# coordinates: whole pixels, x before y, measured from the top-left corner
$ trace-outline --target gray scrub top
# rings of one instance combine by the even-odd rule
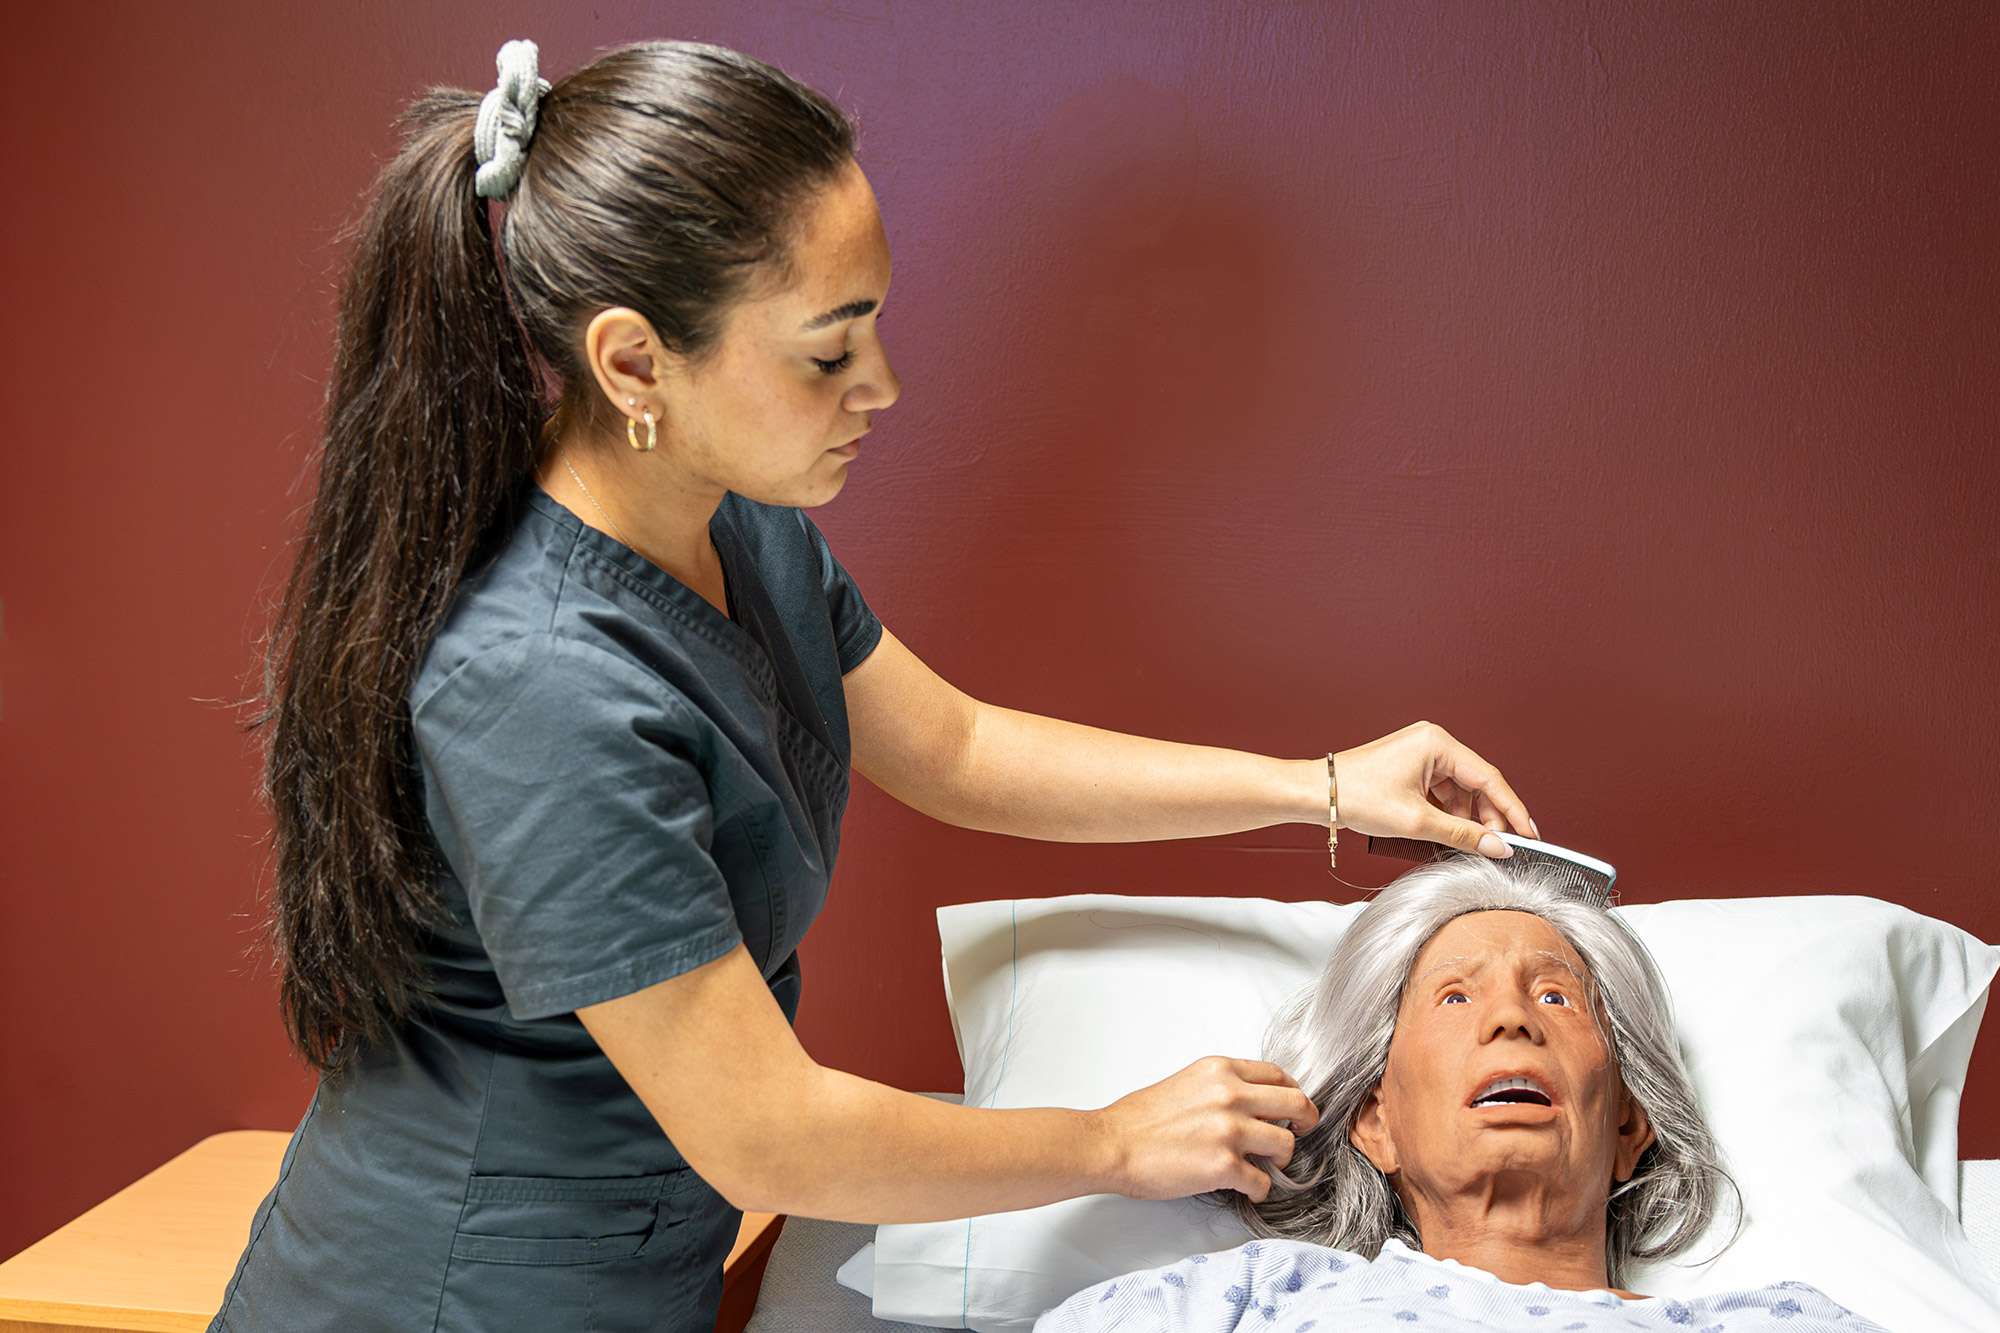
[[[551,1329],[610,1332],[712,1329],[739,1213],[693,1170],[571,1011],[645,988],[745,945],[790,1020],[800,997],[796,947],[823,904],[838,846],[851,752],[841,678],[878,644],[883,627],[805,512],[726,493],[709,528],[725,572],[729,614],[529,483],[520,515],[498,552],[464,581],[409,693],[429,828],[446,862],[436,885],[452,919],[421,945],[437,995],[387,1043],[361,1047],[350,1076],[320,1082],[260,1207],[210,1333]]]

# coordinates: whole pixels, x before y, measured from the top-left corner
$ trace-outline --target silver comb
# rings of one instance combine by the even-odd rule
[[[1607,862],[1558,845],[1496,830],[1495,834],[1514,848],[1514,856],[1502,859],[1507,863],[1549,870],[1555,888],[1572,897],[1601,908],[1608,908],[1614,901],[1615,868]],[[1407,860],[1428,861],[1447,849],[1436,843],[1415,839],[1370,837],[1368,841],[1368,852]]]

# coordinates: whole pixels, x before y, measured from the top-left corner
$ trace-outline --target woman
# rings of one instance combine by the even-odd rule
[[[1220,1333],[1243,1328],[1565,1330],[1883,1331],[1807,1284],[1789,1281],[1678,1300],[1624,1290],[1635,1262],[1685,1254],[1708,1230],[1729,1181],[1680,1057],[1665,983],[1640,941],[1616,916],[1566,893],[1553,873],[1449,854],[1387,886],[1344,933],[1317,981],[1274,1017],[1264,1052],[1296,1073],[1322,1112],[1285,1162],[1267,1166],[1277,1187],[1266,1198],[1220,1195],[1260,1239],[1099,1284],[1075,1294],[1035,1323],[1045,1333],[1151,1330]]]
[[[1306,820],[1475,848],[1491,829],[1535,830],[1499,771],[1428,722],[1336,755],[1294,761],[1124,736],[981,704],[942,682],[884,628],[804,511],[836,496],[874,419],[899,393],[877,327],[891,276],[886,238],[846,120],[827,100],[768,66],[715,45],[653,42],[614,50],[554,86],[538,77],[532,43],[505,45],[491,94],[436,89],[415,103],[364,221],[344,287],[319,489],[270,654],[268,784],[280,846],[275,931],[288,1033],[322,1078],[254,1224],[213,1329],[699,1328],[711,1325],[741,1208],[868,1222],[948,1219],[1112,1190],[1150,1198],[1269,1185],[1245,1154],[1283,1154],[1313,1108],[1283,1070],[1259,1061],[1207,1061],[1099,1110],[962,1108],[817,1066],[794,1039],[799,940],[821,907],[838,848],[850,763],[901,801],[963,826],[1071,842],[1193,837]]]

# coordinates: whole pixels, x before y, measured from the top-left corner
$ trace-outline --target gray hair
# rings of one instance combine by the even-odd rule
[[[1616,916],[1563,890],[1546,867],[1509,868],[1506,861],[1450,851],[1385,886],[1344,932],[1318,978],[1281,1006],[1267,1029],[1263,1057],[1285,1069],[1321,1110],[1318,1125],[1298,1138],[1286,1170],[1259,1159],[1274,1180],[1262,1203],[1230,1190],[1222,1198],[1257,1236],[1303,1239],[1373,1257],[1390,1236],[1421,1249],[1421,1239],[1390,1183],[1349,1139],[1355,1121],[1384,1074],[1403,991],[1420,949],[1450,920],[1469,913],[1499,909],[1530,913],[1548,922],[1584,960],[1596,991],[1590,1010],[1627,1089],[1644,1109],[1656,1136],[1628,1179],[1608,1191],[1606,1254],[1608,1281],[1619,1286],[1632,1261],[1672,1256],[1690,1246],[1711,1223],[1722,1187],[1736,1188],[1722,1166],[1677,1047],[1670,998],[1657,966],[1640,939]]]

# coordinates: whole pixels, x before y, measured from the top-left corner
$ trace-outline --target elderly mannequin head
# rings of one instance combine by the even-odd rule
[[[1256,1234],[1299,1238],[1371,1255],[1392,1235],[1439,1258],[1459,1259],[1510,1281],[1579,1289],[1616,1284],[1632,1260],[1676,1254],[1703,1232],[1724,1177],[1676,1048],[1665,986],[1641,943],[1611,913],[1568,897],[1540,873],[1454,853],[1411,872],[1383,890],[1346,931],[1317,981],[1274,1017],[1265,1056],[1290,1071],[1322,1111],[1261,1204],[1236,1194],[1237,1207]]]
[[[1594,1253],[1601,1253],[1610,1190],[1627,1179],[1655,1137],[1643,1107],[1625,1087],[1598,1017],[1602,1007],[1586,963],[1546,920],[1516,909],[1460,915],[1438,931],[1418,954],[1402,995],[1384,1072],[1354,1120],[1348,1139],[1387,1178],[1418,1233],[1437,1240],[1468,1227],[1513,1232],[1528,1246],[1559,1236],[1586,1236]]]

